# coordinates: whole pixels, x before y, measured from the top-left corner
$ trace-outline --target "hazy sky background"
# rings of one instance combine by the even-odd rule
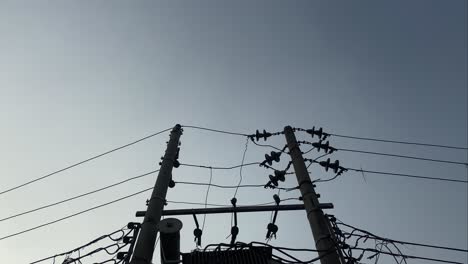
[[[467,2],[462,0],[438,1],[159,1],[3,1],[0,8],[0,191],[178,123],[251,133],[258,129],[281,131],[285,125],[308,128],[319,126],[332,133],[463,146],[468,146],[467,115]],[[467,184],[419,180],[367,174],[365,182],[361,174],[350,172],[334,181],[318,185],[321,201],[334,203],[336,209],[328,211],[346,222],[390,238],[464,248],[468,247]],[[168,137],[164,134],[109,156],[0,196],[1,218],[104,186],[157,168]],[[137,219],[134,211],[143,210],[150,192],[31,232],[0,241],[1,263],[26,263],[74,248]],[[185,129],[182,139],[180,162],[224,166],[241,164],[245,138]],[[153,175],[62,205],[0,223],[0,237],[32,227],[153,186],[155,179]],[[333,154],[345,166],[368,169],[466,180],[468,176],[464,166],[344,153]],[[330,138],[332,146],[463,161],[468,160],[468,152]],[[314,247],[305,212],[280,213],[278,238],[273,244],[295,247]],[[239,214],[240,241],[263,241],[270,213]],[[225,242],[230,230],[230,215],[207,216],[203,244]],[[178,185],[168,193],[168,200],[203,202],[206,187]],[[239,205],[270,202],[275,191],[260,189],[241,189],[238,194]],[[208,182],[210,170],[181,167],[173,172],[174,180]],[[467,263],[467,254],[403,247],[407,254],[450,259]],[[267,183],[269,171],[256,167],[245,167],[243,183]],[[182,251],[193,250],[193,219],[183,216]],[[213,184],[238,184],[239,171],[213,171]],[[229,204],[234,191],[211,189],[209,203]],[[245,162],[260,161],[268,150],[249,144]],[[314,165],[312,178],[325,178],[333,176]],[[282,135],[268,141],[280,148],[286,143]],[[298,197],[299,192],[281,193],[281,198]],[[283,186],[298,185],[293,176]],[[297,133],[298,139],[311,140],[310,136]],[[169,204],[168,208],[186,208],[191,206]],[[392,263],[392,259],[384,256],[379,263]],[[107,256],[97,255],[93,260],[102,262]]]

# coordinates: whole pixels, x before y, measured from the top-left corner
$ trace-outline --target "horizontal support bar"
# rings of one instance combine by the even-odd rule
[[[186,209],[180,209],[164,210],[162,215],[167,216],[182,215],[205,214],[233,213],[235,210],[237,213],[250,212],[255,212],[276,211],[274,210],[283,211],[300,210],[304,210],[304,204],[289,204],[287,205],[281,205],[259,206],[240,206],[235,208],[233,207],[206,208]],[[323,203],[318,205],[320,209],[333,209],[334,207],[332,203]],[[147,211],[136,211],[136,217],[144,217],[146,212]]]

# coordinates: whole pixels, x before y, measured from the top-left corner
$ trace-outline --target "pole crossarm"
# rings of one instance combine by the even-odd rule
[[[254,212],[259,212],[274,211],[276,210],[281,211],[285,211],[304,210],[304,204],[289,204],[288,205],[284,205],[258,206],[239,206],[235,209],[232,207],[206,208],[186,209],[180,209],[164,210],[162,215],[166,216],[202,214],[217,214],[232,213],[235,211],[239,213]],[[333,204],[329,203],[323,203],[318,206],[322,209],[333,209]],[[145,217],[146,211],[136,211],[136,217]]]

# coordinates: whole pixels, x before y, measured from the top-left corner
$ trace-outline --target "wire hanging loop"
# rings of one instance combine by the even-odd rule
[[[232,206],[233,204],[234,212],[233,211],[234,219],[234,224],[231,228],[231,239],[230,243],[232,247],[233,246],[236,240],[237,236],[239,232],[239,229],[237,225],[238,224],[237,219],[237,215],[236,206],[237,200],[236,198],[232,198],[231,201]]]
[[[197,246],[200,247],[201,245],[201,237],[203,232],[202,231],[199,226],[198,220],[197,219],[196,214],[193,214],[193,216],[195,223],[196,227],[193,232],[194,236],[194,241],[195,241]]]
[[[273,196],[273,200],[274,199],[277,206],[276,210],[275,208],[273,219],[272,222],[267,225],[267,231],[266,238],[267,240],[271,240],[274,237],[276,240],[276,234],[278,230],[278,226],[275,223],[277,218],[278,212],[278,207],[281,201],[279,196],[276,194],[274,195]]]

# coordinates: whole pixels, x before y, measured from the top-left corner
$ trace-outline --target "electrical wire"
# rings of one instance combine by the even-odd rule
[[[468,166],[468,163],[464,162],[446,160],[442,160],[436,159],[427,158],[412,156],[385,153],[377,152],[366,151],[350,149],[337,148],[338,151],[343,151],[347,152],[360,153],[376,155],[385,156],[396,157],[410,159],[427,161],[443,163],[455,164]]]
[[[196,126],[186,125],[181,125],[181,127],[187,128],[191,128],[196,129],[208,131],[220,133],[232,135],[242,136],[249,137],[250,135],[242,133],[233,132],[220,130],[208,128]]]
[[[463,147],[444,145],[437,144],[421,143],[414,142],[402,141],[390,140],[373,138],[361,137],[349,136],[336,134],[328,133],[328,135],[338,137],[354,139],[370,141],[384,142],[389,143],[405,144],[410,145],[415,145],[433,147],[445,148],[463,150],[468,150],[468,147]]]
[[[359,169],[351,168],[345,168],[348,170],[358,172],[362,172],[372,174],[377,174],[393,176],[401,177],[414,178],[420,179],[433,180],[451,182],[468,183],[468,181],[467,180],[463,180],[451,179],[434,177],[422,176],[415,175],[409,174],[395,173],[389,172],[375,171]]]
[[[337,224],[345,226],[359,232],[366,234],[367,235],[360,235],[352,233],[347,233],[348,236],[353,236],[363,238],[373,239],[385,241],[392,243],[396,243],[410,245],[433,248],[449,250],[463,252],[468,252],[468,249],[464,249],[451,247],[447,247],[443,246],[428,244],[404,241],[386,238],[376,235],[366,230],[359,228],[356,227],[352,225],[344,223],[340,220]]]
[[[250,162],[252,163],[243,164],[230,167],[216,167],[203,165],[189,164],[180,163],[180,166],[194,167],[210,169],[217,170],[229,170],[238,168],[243,167],[255,165],[259,165],[262,163],[260,162]]]
[[[51,207],[67,202],[86,196],[105,190],[119,185],[130,181],[150,175],[155,173],[159,171],[160,170],[156,170],[154,171],[149,172],[133,177],[129,178],[125,180],[109,185],[105,186],[101,188],[78,195],[69,198],[56,202],[46,205],[30,210],[26,211],[13,215],[0,219],[0,222],[15,218],[24,215],[41,210],[47,208]]]
[[[410,255],[402,254],[398,254],[390,252],[383,251],[371,248],[363,248],[355,247],[351,249],[361,250],[364,252],[368,251],[371,252],[388,255],[394,256],[401,257],[405,259],[415,259],[426,260],[431,261],[444,263],[459,264],[464,264],[461,262],[446,260],[442,259],[430,258],[419,256]]]
[[[151,187],[135,193],[125,196],[97,206],[92,207],[64,217],[45,223],[37,226],[14,233],[1,237],[0,236],[0,241],[9,238],[13,237],[32,231],[46,226],[51,225],[64,220],[77,216],[90,211],[112,204],[117,202],[137,195],[148,191],[153,189],[153,187]]]
[[[207,190],[205,198],[205,208],[207,208],[208,201],[208,197],[211,186],[212,178],[213,178],[212,169],[210,169],[210,177]],[[205,226],[206,214],[204,214],[202,226],[202,233],[203,231]]]
[[[272,145],[266,144],[262,144],[255,142],[255,141],[252,137],[250,138],[253,143],[258,146],[262,147],[266,147],[274,149],[280,152],[285,153],[285,151],[279,148]]]
[[[34,261],[29,264],[33,264],[42,262],[46,260],[52,259],[57,257],[69,255],[75,252],[78,252],[83,249],[104,239],[109,238],[113,241],[115,242],[120,240],[125,236],[129,234],[127,233],[126,235],[123,228],[120,229],[115,231],[111,233],[104,235],[101,236],[83,245],[74,249],[58,254],[35,261]],[[121,233],[121,236],[118,238],[112,238],[113,234]]]
[[[163,130],[144,137],[134,141],[102,153],[81,161],[73,164],[61,169],[57,170],[53,172],[37,178],[11,188],[5,190],[0,192],[0,195],[2,195],[12,191],[23,187],[33,183],[47,178],[57,174],[78,166],[96,159],[117,151],[128,147],[136,144],[143,141],[155,136],[163,133],[172,129],[173,128],[169,128],[164,130]]]
[[[248,149],[249,138],[247,138],[245,145],[245,147],[242,158],[239,174],[240,177],[238,185],[239,186],[241,185],[243,178],[242,174],[242,170],[244,166],[245,157]],[[235,190],[234,196],[233,197],[235,198],[237,194],[239,188],[238,186]]]
[[[385,238],[383,238],[384,240],[389,242],[403,244],[407,245],[411,245],[425,247],[439,249],[440,249],[463,252],[468,252],[468,249],[455,248],[428,244],[419,243],[403,241]],[[364,235],[354,234],[350,233],[344,233],[344,234],[352,237],[365,238],[376,240],[383,240],[380,238],[371,237]]]

